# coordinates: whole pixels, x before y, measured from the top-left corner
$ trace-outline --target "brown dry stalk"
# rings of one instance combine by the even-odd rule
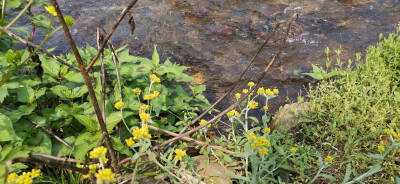
[[[108,134],[105,121],[102,116],[102,114],[98,104],[91,80],[86,69],[80,54],[79,53],[75,43],[71,35],[68,27],[66,23],[65,22],[64,17],[56,0],[51,0],[51,2],[55,9],[57,14],[58,19],[62,26],[65,34],[72,50],[79,65],[80,70],[83,77],[89,93],[98,120],[103,134],[105,139],[106,145],[109,151],[111,159],[111,167],[113,168],[114,172],[119,173],[118,161],[117,160],[115,156],[115,151],[111,142],[111,140]]]
[[[235,103],[233,104],[225,110],[210,120],[206,123],[195,128],[176,137],[172,138],[157,146],[154,148],[164,146],[172,142],[192,134],[196,132],[210,124],[215,122],[217,120],[223,116],[228,112],[233,109],[237,106],[245,99],[250,95],[255,88],[257,88],[260,82],[264,77],[269,70],[270,68],[282,51],[287,39],[290,30],[293,22],[298,16],[298,14],[294,14],[290,19],[289,24],[286,31],[285,37],[284,37],[280,46],[279,49],[258,79],[254,87],[251,88],[250,92],[245,95]]]

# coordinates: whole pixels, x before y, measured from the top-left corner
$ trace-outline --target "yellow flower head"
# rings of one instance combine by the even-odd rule
[[[251,141],[257,140],[256,139],[256,135],[253,133],[251,133],[248,140]]]
[[[91,174],[84,174],[86,175],[82,175],[83,179],[85,179],[89,178]]]
[[[254,82],[250,82],[249,81],[248,86],[253,87],[255,85]]]
[[[122,108],[123,106],[124,108],[124,103],[121,101],[119,101],[115,103],[115,108],[118,110]]]
[[[178,160],[182,161],[182,157],[185,156],[186,156],[186,150],[183,150],[178,148],[174,150],[175,155],[176,154],[174,158]]]
[[[325,159],[325,161],[329,163],[330,164],[332,164],[333,158],[331,156],[327,156]]]
[[[135,144],[135,142],[132,137],[130,138],[125,140],[126,143],[128,147],[130,147]]]
[[[57,14],[54,7],[52,6],[48,7],[45,7],[46,10],[53,16],[57,16]]]
[[[272,90],[268,88],[268,89],[265,90],[266,95],[271,96],[275,94],[273,93],[275,92],[271,91]]]
[[[265,146],[269,147],[270,145],[270,141],[267,139],[261,136],[262,137],[258,137],[255,143],[257,147]]]
[[[269,154],[268,153],[268,149],[265,147],[263,147],[263,148],[259,150],[259,153],[261,156]]]
[[[258,103],[253,101],[252,101],[248,103],[250,104],[249,105],[250,109],[253,109],[257,107],[258,105]]]
[[[235,95],[237,99],[240,99],[241,98],[241,94],[240,93],[236,93]]]
[[[264,87],[262,87],[258,89],[257,94],[261,95],[262,94],[264,93]]]
[[[242,93],[243,91],[243,94],[247,94],[248,93],[248,89],[243,89]]]
[[[202,125],[206,123],[207,123],[207,121],[203,119],[200,121],[200,125]],[[208,125],[207,126],[207,127],[211,127],[211,124],[210,124]]]
[[[142,112],[139,112],[139,115],[142,122],[146,122],[149,118],[150,120],[150,114]]]
[[[138,88],[132,89],[132,92],[137,93],[135,94],[140,95],[141,91],[141,89],[137,87]]]
[[[272,131],[271,130],[270,128],[264,128],[263,132],[268,134]]]
[[[146,100],[150,100],[151,99],[151,95],[145,95],[143,99]]]
[[[107,152],[107,148],[106,148],[103,146],[99,147],[97,147],[92,150],[89,154],[89,158],[94,159],[94,158],[98,158],[105,157],[105,156]]]
[[[291,151],[294,155],[297,151],[297,148],[293,147],[290,149],[290,153]]]
[[[145,112],[148,108],[150,106],[146,105],[144,105],[139,108],[139,112]]]
[[[279,94],[279,90],[277,89],[273,89],[273,93],[275,94]]]
[[[148,127],[145,123],[144,126],[141,128],[136,128],[132,130],[132,132],[134,136],[133,138],[134,140],[139,139],[145,140],[146,139],[150,139],[151,137],[151,135],[149,133]]]
[[[7,178],[7,182],[11,183],[15,182],[18,176],[16,173],[10,173]]]
[[[99,168],[100,164],[101,163],[97,163],[95,164],[91,164],[87,167],[89,167],[89,173],[95,173],[96,169]]]
[[[151,100],[152,99],[154,99],[158,97],[160,93],[161,92],[155,91],[150,95]]]
[[[40,169],[36,170],[37,169],[32,169],[30,173],[31,176],[35,178],[35,177],[39,177],[41,174],[41,170]]]
[[[103,183],[103,181],[107,182],[108,181],[113,181],[115,176],[115,175],[112,171],[112,170],[108,168],[109,169],[99,170],[95,175],[96,179],[97,177],[97,182],[99,183]]]
[[[157,77],[157,75],[153,74],[151,75],[150,76],[151,81],[155,81],[154,82],[160,83],[160,78]]]
[[[265,106],[263,107],[264,111],[268,111],[269,107],[267,106]]]
[[[18,184],[31,184],[33,181],[30,175],[30,173],[23,172],[15,182]]]
[[[250,145],[252,147],[250,148],[254,150],[257,149],[256,143],[255,145],[254,143]]]
[[[378,152],[382,153],[383,152],[385,151],[385,147],[383,145],[379,145],[378,148]]]
[[[239,116],[239,114],[236,110],[232,110],[228,112],[227,115],[230,116],[237,116],[235,117]]]

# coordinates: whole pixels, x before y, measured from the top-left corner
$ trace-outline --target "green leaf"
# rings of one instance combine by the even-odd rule
[[[1,104],[8,95],[9,95],[8,92],[7,88],[3,86],[1,86],[0,89],[0,102]]]
[[[354,181],[360,181],[380,171],[381,169],[380,163],[375,164],[368,172],[367,172],[354,179]]]
[[[246,177],[240,176],[242,175],[237,175],[234,173],[230,171],[226,171],[225,175],[230,178],[232,178],[242,180],[249,182],[250,182],[250,179]]]
[[[342,183],[343,183],[347,182],[350,178],[351,170],[351,163],[348,163],[346,166],[346,171],[345,176]]]
[[[4,181],[5,167],[5,163],[9,160],[19,157],[28,157],[29,150],[24,146],[21,146],[20,142],[15,144],[8,144],[3,147],[0,152],[0,180],[1,182]],[[16,163],[11,165],[10,172],[14,172],[16,173],[20,172],[21,169],[25,169],[29,167],[21,163]]]
[[[40,55],[39,57],[42,62],[42,64],[41,66],[43,67],[44,73],[50,74],[50,76],[55,77],[53,78],[58,79],[60,70],[60,65],[52,58],[50,58],[44,55]]]
[[[28,145],[32,152],[37,152],[45,154],[51,155],[52,147],[52,143],[50,138],[43,132],[39,131],[35,136],[30,138],[31,139],[25,139],[28,140],[23,142]]]
[[[20,138],[16,135],[13,127],[12,124],[11,120],[5,115],[1,113],[0,114],[0,142],[7,141],[11,141],[18,140],[22,139]]]
[[[57,142],[53,145],[52,150],[52,155],[55,156],[59,157],[72,155],[73,151],[65,145],[60,142]],[[62,139],[66,142],[72,146],[73,146],[76,140],[76,137],[72,136]]]
[[[8,0],[6,4],[7,6],[8,7],[13,8],[17,8],[21,5],[22,1],[20,0]]]
[[[132,152],[130,150],[128,146],[124,145],[123,144],[120,139],[119,139],[115,137],[111,137],[111,141],[113,146],[114,146],[114,149],[118,151],[122,154],[128,156],[132,156]]]
[[[371,155],[368,155],[369,158],[378,159],[378,160],[382,160],[385,158],[380,154],[375,154]]]
[[[97,146],[98,141],[102,134],[99,132],[95,134],[90,132],[86,132],[78,136],[75,142],[75,150],[73,154],[74,155],[76,159],[80,159],[83,160],[87,152]]]
[[[98,124],[96,120],[92,119],[87,115],[72,114],[79,122],[80,123],[85,126],[87,130],[93,132],[98,130],[99,128]]]
[[[335,181],[337,179],[333,177],[333,176],[325,174],[321,174],[318,176],[322,177],[327,178],[332,181]]]
[[[178,82],[190,82],[195,81],[192,77],[182,72],[188,69],[190,67],[182,66],[181,66],[175,63],[173,65],[169,59],[168,59],[160,66],[160,70],[159,70],[155,72],[159,75],[162,75],[167,74],[167,77],[169,81],[172,81],[172,79],[176,80]]]
[[[25,49],[20,61],[20,63],[21,63],[28,59],[28,58],[30,54],[30,52],[26,49]]]
[[[233,161],[229,156],[225,154],[223,158],[226,162],[230,163],[234,162]]]
[[[396,184],[400,184],[400,178],[398,177],[396,177],[395,182],[396,180]]]
[[[116,111],[114,112],[113,112],[106,117],[107,128],[107,132],[108,131],[110,132],[115,126],[116,125],[120,122],[122,121],[121,112],[117,111]],[[124,114],[124,118],[126,118],[134,114],[133,112],[126,111],[122,114]]]
[[[152,63],[154,67],[154,68],[158,68],[158,67],[160,60],[156,47],[156,45],[154,45],[154,51],[152,57]]]
[[[49,89],[53,92],[53,93],[60,97],[65,98],[69,98],[71,97],[71,93],[72,93],[70,89],[65,86],[60,85],[56,85],[58,86],[55,86]]]
[[[21,87],[17,89],[17,97],[18,101],[26,103],[32,103],[35,99],[35,92],[32,88],[28,86],[23,86],[25,87]]]
[[[74,87],[76,88],[72,89],[72,92],[70,98],[77,98],[81,97],[88,92],[88,89],[86,85],[83,85],[79,87]]]
[[[79,83],[84,83],[84,80],[82,74],[74,71],[70,71],[63,77],[69,81]]]

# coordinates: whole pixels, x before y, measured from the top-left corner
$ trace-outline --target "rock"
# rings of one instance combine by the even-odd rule
[[[300,103],[286,104],[283,108],[281,107],[278,111],[275,116],[275,119],[271,121],[270,125],[271,129],[278,130],[276,131],[283,132],[289,130],[298,126],[303,122],[305,118],[305,114],[308,113],[309,109],[310,108],[308,103],[304,102]]]
[[[235,170],[232,168],[226,168],[218,163],[215,159],[210,158],[210,164],[205,169],[205,163],[207,159],[208,158],[202,155],[200,155],[195,157],[197,161],[196,166],[195,164],[194,168],[198,174],[206,177],[207,178],[203,181],[209,184],[230,184],[233,182],[228,178],[220,177],[214,175],[218,175],[225,176],[225,173],[227,170],[231,172],[235,173]]]

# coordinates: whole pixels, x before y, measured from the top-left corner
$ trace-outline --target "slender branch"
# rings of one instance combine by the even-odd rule
[[[101,94],[102,112],[101,113],[104,120],[106,119],[105,104],[105,95],[106,91],[105,82],[105,71],[103,57],[103,52],[100,53],[101,71],[101,83],[102,87]],[[97,43],[98,49],[100,49],[100,45],[103,41],[103,36],[100,32],[100,28],[97,28]],[[98,147],[99,146],[103,144],[104,137],[105,139],[104,134],[100,139],[98,143]]]
[[[205,127],[210,124],[215,122],[217,120],[223,116],[228,112],[233,109],[237,106],[252,93],[253,90],[257,88],[260,82],[264,77],[269,70],[270,68],[282,51],[287,39],[290,30],[292,25],[293,21],[297,18],[298,14],[294,14],[291,18],[289,22],[289,24],[287,28],[285,37],[283,39],[278,51],[277,52],[270,62],[261,75],[258,79],[254,87],[252,88],[251,88],[250,92],[245,95],[235,103],[233,104],[225,110],[210,120],[206,123],[195,128],[176,137],[172,138],[157,146],[154,148],[164,146],[172,142],[194,133]]]
[[[45,158],[50,159],[57,161],[66,162],[73,162],[75,163],[80,161],[72,158],[66,157],[63,158],[57,157],[50,155],[34,152],[31,152],[30,155],[31,156],[36,156]]]
[[[62,139],[56,135],[50,130],[47,129],[35,121],[32,120],[28,118],[24,118],[26,119],[32,123],[33,124],[40,128],[48,135],[55,138],[56,139],[63,144],[69,148],[69,149],[74,150],[74,148],[69,144]],[[4,105],[5,104],[0,103],[0,107],[1,107],[7,110],[8,111],[12,112],[13,110]]]
[[[104,40],[100,48],[94,57],[86,68],[86,70],[89,70],[97,60],[99,58],[100,54],[103,50],[108,41],[120,23],[124,17],[132,7],[136,4],[137,0],[132,0],[132,2],[122,11],[120,16],[116,21],[113,26],[104,39]]]
[[[110,51],[111,49],[112,55],[112,60],[114,64],[116,73],[117,81],[121,97],[122,99],[124,96],[122,89],[120,78],[118,67],[118,59],[112,45],[111,41],[109,41]]]
[[[7,29],[13,25],[25,12],[31,5],[34,1],[35,0],[31,0],[18,15],[6,26],[6,30]]]
[[[5,33],[9,36],[16,40],[20,41],[21,42],[30,46],[34,47],[35,49],[39,47],[39,46],[24,39],[14,34],[10,31],[1,26],[0,27],[0,31],[4,32]],[[51,57],[61,63],[78,72],[80,72],[80,70],[76,67],[70,64],[59,58],[53,54],[49,52],[42,48],[38,49],[41,51],[50,57]]]
[[[261,45],[257,52],[253,57],[246,67],[241,73],[239,77],[228,91],[206,110],[200,115],[196,118],[189,124],[184,127],[179,133],[180,134],[182,134],[189,126],[193,124],[199,120],[205,115],[219,103],[227,96],[233,91],[236,86],[241,80],[244,75],[247,71],[256,58],[265,46],[266,46],[270,39],[276,31],[277,29],[280,25],[280,23],[277,23],[274,28],[272,32],[271,31],[271,36],[267,37],[267,38],[263,44],[264,45]]]
[[[64,19],[64,17],[62,13],[56,0],[51,0],[51,2],[55,9],[57,14],[58,19],[62,26],[65,34],[77,61],[79,65],[80,70],[85,82],[88,89],[89,94],[96,114],[103,134],[105,137],[105,141],[110,154],[111,160],[111,165],[114,171],[114,172],[119,173],[118,162],[116,159],[115,155],[115,151],[111,142],[111,140],[108,134],[108,133],[105,121],[102,116],[102,114],[99,105],[97,101],[96,95],[92,85],[91,80],[85,67],[82,59],[80,54],[79,53],[75,43],[71,35],[68,27]]]
[[[148,124],[148,128],[152,130],[159,131],[170,135],[176,137],[180,135],[160,128],[149,125]],[[209,146],[216,150],[220,150],[221,151],[229,154],[232,155],[238,154],[237,152],[231,151],[224,148],[220,146],[211,145]],[[204,146],[210,145],[202,141],[197,140],[187,137],[182,137],[182,140],[195,143],[196,144]]]

